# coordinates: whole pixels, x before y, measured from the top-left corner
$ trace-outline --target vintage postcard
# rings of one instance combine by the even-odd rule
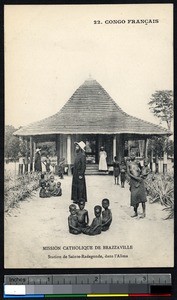
[[[4,5],[5,58],[5,183],[4,208],[5,268],[115,268],[174,267],[174,236],[173,123],[173,4],[116,4],[114,5]]]

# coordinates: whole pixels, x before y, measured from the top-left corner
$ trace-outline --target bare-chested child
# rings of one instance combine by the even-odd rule
[[[87,235],[97,235],[101,233],[102,226],[101,213],[102,209],[100,205],[99,207],[98,205],[94,207],[94,211],[95,217],[92,222],[91,225],[86,227],[87,228],[82,228],[82,232]]]
[[[46,198],[50,197],[50,193],[48,191],[46,187],[46,182],[45,181],[41,183],[41,187],[39,193],[39,197],[42,198]]]
[[[123,189],[125,185],[126,175],[127,168],[124,160],[123,159],[120,165],[120,174],[121,186]]]
[[[128,165],[129,166],[129,170],[130,174],[134,176],[135,177],[140,177],[141,171],[139,164],[135,159],[135,158],[132,154],[131,159],[131,160]]]
[[[84,199],[80,199],[79,204],[78,202],[79,209],[77,209],[77,213],[79,225],[81,228],[85,228],[88,225],[89,221],[88,211],[85,208],[85,203]]]
[[[41,177],[39,180],[39,187],[42,187],[42,184],[43,182],[46,183],[45,176],[42,172]]]
[[[112,222],[112,214],[110,209],[108,208],[110,203],[109,204],[109,199],[106,198],[102,200],[102,206],[104,209],[102,212],[102,231],[107,231],[109,229],[110,225]]]
[[[142,168],[141,173],[141,177],[144,179],[146,179],[149,174],[151,171],[149,167],[148,166],[149,162],[148,158],[145,158],[144,161],[144,166]]]
[[[62,193],[61,182],[57,182],[57,185],[55,190],[53,194],[55,196],[62,196]]]
[[[135,160],[135,156],[132,152],[130,159],[130,162],[128,163],[127,170],[128,174],[130,177],[130,181],[131,201],[131,206],[135,207],[134,208],[134,215],[131,217],[135,217],[138,216],[138,209],[139,203],[142,203],[143,212],[142,217],[145,217],[145,202],[147,201],[146,196],[145,188],[143,179],[141,176],[141,168],[140,163],[139,163]]]
[[[148,176],[151,172],[150,168],[148,166],[149,162],[148,158],[145,158],[144,160],[144,164],[142,168],[141,176],[144,180],[145,190],[146,188],[146,192],[148,195],[148,185],[146,180]]]
[[[81,228],[79,226],[78,219],[77,215],[76,206],[75,204],[71,204],[69,207],[70,215],[68,218],[68,221],[69,231],[71,234],[75,234],[76,235],[81,233]]]
[[[51,196],[53,196],[56,190],[56,182],[54,180],[54,176],[52,175],[51,174],[50,179],[47,185],[47,188],[50,193]]]

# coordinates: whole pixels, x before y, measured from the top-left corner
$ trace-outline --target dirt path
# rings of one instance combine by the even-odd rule
[[[72,178],[67,176],[62,181],[63,197],[42,199],[38,197],[39,191],[37,191],[33,197],[20,203],[18,208],[11,210],[11,216],[5,215],[5,268],[68,268],[76,267],[78,268],[97,267],[168,267],[173,266],[173,220],[162,220],[165,216],[161,205],[147,203],[147,216],[145,219],[139,218],[130,218],[133,211],[129,204],[130,194],[127,184],[125,189],[113,184],[113,178],[110,176],[86,176],[88,198],[88,202],[86,208],[89,212],[89,217],[91,221],[93,217],[93,207],[97,204],[101,204],[102,198],[109,198],[111,203],[110,207],[113,215],[113,221],[109,231],[105,232],[98,236],[87,236],[82,234],[77,236],[69,234],[67,225],[68,207],[71,203],[70,197],[71,183]],[[69,246],[87,246],[92,250],[64,249]],[[43,247],[56,246],[56,250],[43,250]],[[108,246],[113,249],[103,249]],[[130,249],[125,249],[128,245]]]

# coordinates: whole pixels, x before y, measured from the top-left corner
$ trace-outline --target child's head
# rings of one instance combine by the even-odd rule
[[[71,214],[72,215],[76,214],[76,205],[75,204],[71,204],[69,207],[69,210]]]
[[[114,158],[115,162],[117,160],[117,156],[115,156]]]
[[[41,177],[41,179],[44,179],[44,174],[42,172]]]
[[[61,182],[57,182],[57,187],[60,188],[61,186]]]
[[[98,205],[94,207],[94,213],[96,217],[99,217],[101,214],[102,209],[101,206]]]
[[[125,161],[123,159],[121,162],[122,165],[125,165]]]
[[[131,152],[130,156],[130,160],[133,161],[134,161],[136,157],[134,152]]]
[[[105,198],[102,200],[102,207],[105,209],[109,207],[109,199]]]
[[[83,210],[85,206],[85,200],[84,199],[80,199],[79,203],[78,204],[78,205],[81,211],[82,210]]]
[[[54,176],[52,174],[50,177],[51,182],[54,182]]]

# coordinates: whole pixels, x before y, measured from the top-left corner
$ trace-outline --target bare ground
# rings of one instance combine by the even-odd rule
[[[130,218],[134,211],[130,205],[130,195],[128,183],[124,189],[114,184],[112,176],[86,176],[88,200],[86,207],[89,213],[90,220],[93,220],[93,209],[96,204],[101,204],[102,198],[109,198],[113,217],[113,221],[109,230],[98,236],[88,236],[81,234],[76,236],[69,234],[67,222],[68,214],[68,207],[72,203],[70,199],[71,189],[71,177],[65,175],[62,185],[63,193],[62,197],[53,197],[45,199],[39,198],[39,190],[35,192],[34,196],[19,203],[19,206],[11,211],[10,215],[5,214],[5,268],[96,268],[142,267],[173,267],[173,249],[174,247],[173,220],[163,220],[165,214],[160,204],[151,204],[147,201],[147,215],[145,219],[141,218],[141,214],[136,218]],[[63,246],[87,246],[94,248],[90,250],[64,250]],[[42,250],[48,246],[57,246],[56,250]],[[123,246],[128,246],[134,249],[121,249]],[[115,249],[104,249],[105,245]],[[112,246],[119,246],[119,250]],[[141,207],[139,207],[139,213],[141,213]]]

